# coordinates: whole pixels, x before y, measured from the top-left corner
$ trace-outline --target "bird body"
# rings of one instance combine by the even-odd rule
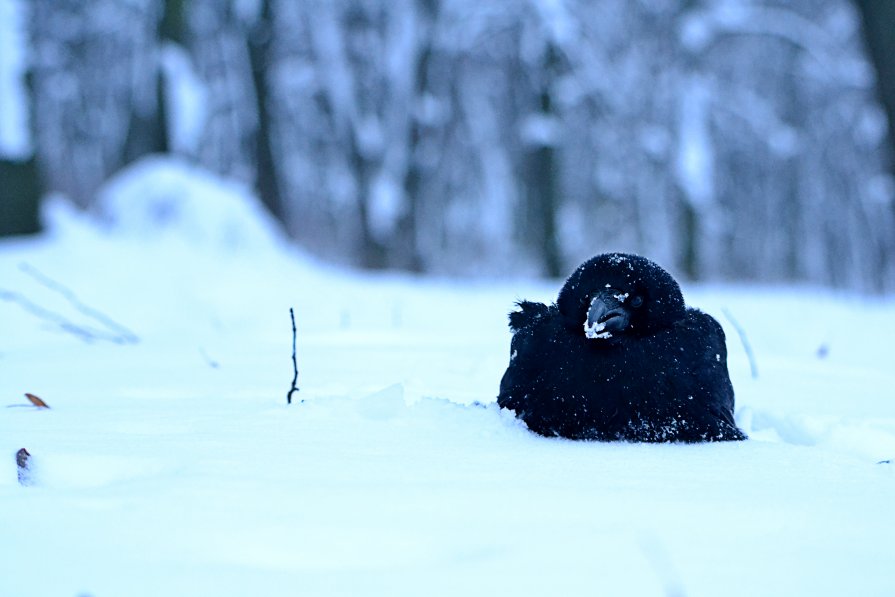
[[[725,337],[720,325],[710,315],[685,306],[677,282],[664,270],[644,257],[615,253],[593,257],[572,274],[552,306],[522,300],[509,319],[513,333],[510,363],[500,384],[499,405],[512,410],[537,434],[578,439],[643,441],[648,442],[679,441],[690,442],[746,439],[733,420],[734,394],[727,370]]]

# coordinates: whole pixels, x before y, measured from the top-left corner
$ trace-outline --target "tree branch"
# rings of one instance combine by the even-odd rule
[[[72,290],[41,272],[33,266],[24,262],[19,265],[19,270],[31,277],[39,283],[50,290],[59,294],[75,308],[78,312],[99,323],[116,334],[118,339],[118,343],[131,344],[139,342],[139,338],[131,330],[120,324],[104,313],[83,303]]]
[[[95,341],[106,341],[122,345],[139,343],[138,336],[100,311],[83,303],[72,290],[46,275],[27,263],[21,263],[18,269],[49,290],[62,296],[78,313],[100,324],[103,329],[99,329],[86,325],[77,324],[60,314],[40,306],[21,293],[0,288],[0,300],[10,302],[18,305],[27,312],[44,321],[49,323],[87,343]]]
[[[5,290],[0,287],[0,300],[14,303],[18,305],[27,312],[44,321],[55,325],[65,332],[73,335],[84,342],[89,343],[95,340],[104,339],[102,332],[79,326],[73,323],[64,317],[54,312],[47,310],[31,301],[23,295],[17,292]]]
[[[291,387],[287,395],[287,404],[292,404],[292,394],[300,390],[296,385],[297,381],[298,373],[296,355],[296,327],[293,308],[290,308],[290,315],[292,323],[292,358],[294,373]]]

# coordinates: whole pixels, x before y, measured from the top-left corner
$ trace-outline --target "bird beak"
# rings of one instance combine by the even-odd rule
[[[586,336],[590,339],[611,337],[613,332],[620,332],[628,327],[630,315],[620,300],[616,297],[617,291],[603,291],[593,298],[589,307],[584,327]]]

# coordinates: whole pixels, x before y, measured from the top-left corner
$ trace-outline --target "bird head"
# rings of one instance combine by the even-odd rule
[[[603,341],[627,335],[647,335],[668,327],[684,317],[686,309],[680,287],[671,275],[655,263],[641,256],[621,253],[608,253],[594,257],[578,267],[565,283],[558,296],[557,305],[570,330],[583,334],[588,338]]]

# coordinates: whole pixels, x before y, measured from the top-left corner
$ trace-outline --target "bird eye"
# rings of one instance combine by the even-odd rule
[[[630,303],[632,307],[637,308],[641,307],[643,303],[643,298],[639,296],[636,296],[631,299]]]

